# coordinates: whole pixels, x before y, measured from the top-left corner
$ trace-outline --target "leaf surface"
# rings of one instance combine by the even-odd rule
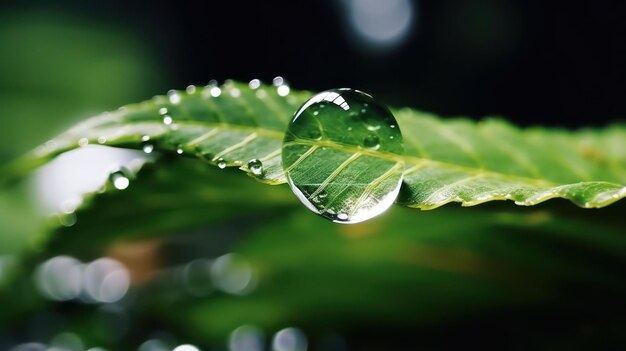
[[[565,198],[582,207],[603,207],[625,197],[626,192],[626,126],[614,125],[602,129],[573,131],[537,128],[519,129],[499,119],[488,119],[478,122],[465,119],[444,119],[405,108],[394,111],[405,141],[405,155],[366,150],[368,154],[383,162],[373,162],[361,171],[376,173],[380,163],[390,164],[400,161],[405,164],[404,182],[397,202],[405,206],[431,210],[450,202],[459,202],[466,207],[494,200],[512,200],[519,205],[533,205],[552,198]],[[5,172],[5,176],[19,175],[63,152],[90,143],[133,148],[154,147],[156,151],[194,157],[215,165],[237,167],[265,183],[278,184],[287,182],[281,164],[281,145],[284,133],[293,113],[312,94],[292,90],[288,96],[280,96],[274,87],[263,85],[257,89],[250,89],[247,85],[228,81],[225,85],[190,89],[186,92],[177,91],[89,119],[34,151],[31,155],[15,163]],[[355,154],[360,150],[347,150],[343,144],[320,140],[319,146]],[[259,159],[263,165],[261,174],[254,176],[248,166],[248,161]],[[321,147],[304,157],[321,161]]]

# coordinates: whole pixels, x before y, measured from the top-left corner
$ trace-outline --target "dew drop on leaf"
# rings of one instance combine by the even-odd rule
[[[110,182],[116,189],[121,190],[127,189],[130,184],[130,180],[128,175],[129,171],[125,169],[116,169],[109,174],[109,180]]]
[[[146,135],[142,137],[142,143],[141,141],[142,150],[147,154],[151,153],[154,149],[154,146],[150,140],[150,137]]]
[[[392,205],[398,195],[403,177],[404,163],[400,156],[404,153],[403,139],[394,117],[388,109],[369,95],[357,90],[344,88],[325,91],[312,97],[299,108],[288,127],[282,146],[282,164],[291,188],[303,204],[312,211],[332,221],[342,223],[356,223],[364,221],[382,213]]]
[[[378,136],[374,134],[368,134],[363,140],[363,145],[368,148],[375,149],[379,149],[380,145],[380,141]]]
[[[259,176],[262,175],[263,171],[263,165],[261,161],[257,159],[253,159],[249,161],[247,165],[249,169],[255,176]]]
[[[217,164],[218,168],[223,169],[225,168],[227,164],[226,165],[226,161],[222,158],[220,158],[217,160]]]

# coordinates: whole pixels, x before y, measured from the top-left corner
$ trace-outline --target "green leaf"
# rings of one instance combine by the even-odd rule
[[[614,125],[603,129],[572,131],[534,128],[519,129],[500,120],[490,119],[479,122],[463,119],[446,120],[406,108],[394,111],[406,143],[406,155],[367,151],[379,159],[402,160],[406,165],[402,189],[397,202],[403,205],[423,209],[432,209],[450,202],[458,202],[470,206],[494,200],[511,200],[520,205],[533,205],[552,198],[565,198],[582,207],[602,207],[626,197],[626,126]],[[213,165],[223,164],[240,168],[264,183],[279,184],[286,181],[281,165],[281,142],[291,115],[309,97],[311,93],[293,91],[286,97],[279,96],[274,87],[264,86],[254,90],[241,83],[227,82],[223,87],[209,86],[184,92],[172,91],[168,97],[161,96],[89,119],[36,150],[33,154],[13,165],[4,175],[19,175],[61,153],[89,142],[121,147],[141,148],[144,138],[159,151],[173,153],[182,151],[184,155],[202,159]],[[263,173],[255,177],[246,164],[252,159],[259,159],[263,165]],[[345,150],[345,145],[324,141],[324,146]],[[172,124],[163,123],[165,117],[171,117]]]

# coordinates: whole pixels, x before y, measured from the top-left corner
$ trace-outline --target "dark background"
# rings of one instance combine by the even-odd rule
[[[207,2],[202,5],[170,1],[112,1],[102,2],[69,0],[51,4],[41,1],[27,4],[15,1],[4,5],[5,10],[40,10],[74,15],[127,30],[149,49],[150,54],[163,68],[161,83],[152,90],[154,94],[161,94],[170,88],[182,88],[189,84],[204,84],[211,79],[222,81],[229,78],[246,81],[257,77],[269,82],[275,75],[282,75],[296,88],[316,91],[342,86],[362,89],[392,105],[406,105],[444,115],[502,115],[521,125],[541,124],[555,126],[602,125],[625,117],[624,88],[626,81],[626,25],[624,7],[621,1],[580,1],[562,2],[515,0],[439,1],[413,1],[415,12],[410,38],[393,50],[376,54],[377,48],[358,48],[348,26],[340,1],[231,1]]]

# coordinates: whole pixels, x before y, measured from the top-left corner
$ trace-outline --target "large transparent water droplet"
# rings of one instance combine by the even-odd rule
[[[333,221],[343,223],[357,223],[371,218],[383,212],[391,206],[397,197],[402,182],[404,163],[401,156],[404,152],[403,139],[396,120],[388,109],[369,95],[357,90],[343,88],[325,91],[313,96],[297,111],[289,126],[283,142],[282,155],[283,166],[292,190],[306,207],[318,214]]]

